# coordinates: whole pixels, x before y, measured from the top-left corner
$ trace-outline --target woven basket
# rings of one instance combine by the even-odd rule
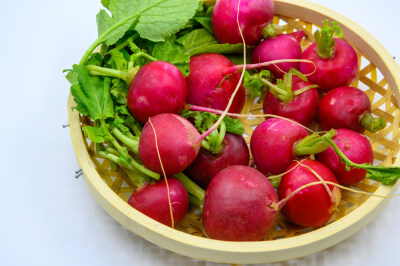
[[[307,228],[290,224],[281,214],[277,219],[272,229],[263,242],[233,242],[212,240],[204,237],[200,216],[193,207],[184,220],[173,229],[163,225],[135,210],[127,204],[127,199],[133,191],[129,179],[123,171],[111,171],[110,162],[99,157],[93,151],[95,146],[82,135],[82,127],[93,124],[89,118],[80,116],[78,112],[71,109],[75,104],[70,95],[68,103],[69,121],[72,141],[78,161],[84,173],[84,179],[90,191],[101,206],[122,225],[138,235],[157,245],[177,253],[199,259],[227,263],[260,263],[287,260],[311,254],[336,244],[357,232],[374,218],[387,204],[389,199],[368,196],[344,191],[337,212],[328,224],[320,228]],[[303,49],[314,39],[312,34],[325,18],[337,21],[342,27],[345,39],[355,47],[358,55],[360,68],[356,79],[352,85],[364,90],[372,102],[372,113],[386,120],[388,126],[377,134],[366,133],[372,144],[376,164],[400,166],[400,159],[396,158],[400,148],[399,142],[400,134],[399,130],[400,112],[399,108],[400,68],[389,54],[371,35],[348,19],[328,9],[304,1],[284,0],[276,0],[276,16],[273,22],[288,26],[287,31],[302,30],[306,31],[306,38],[302,43]],[[376,182],[366,179],[352,187],[360,190],[388,196],[393,195],[400,184],[399,182],[393,186],[383,186]],[[256,104],[248,97],[242,113],[262,114],[262,104]],[[247,135],[251,136],[254,127],[265,119],[241,119]],[[245,139],[249,142],[250,136]]]

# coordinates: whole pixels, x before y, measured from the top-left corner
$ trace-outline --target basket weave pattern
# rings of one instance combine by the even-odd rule
[[[400,116],[400,110],[392,91],[387,82],[377,68],[365,57],[356,50],[359,61],[359,71],[355,80],[352,85],[365,91],[371,100],[373,114],[386,120],[388,126],[379,132],[374,134],[367,132],[365,134],[371,142],[374,153],[375,164],[381,164],[387,166],[391,166],[395,160],[400,148],[399,142],[400,136],[399,128]],[[99,157],[94,151],[94,144],[86,139],[86,147],[100,177],[122,200],[127,201],[129,196],[134,190],[129,178],[121,168],[117,168],[117,171],[112,171],[109,160]],[[280,214],[265,240],[269,240],[287,238],[303,234],[319,228],[307,228],[295,225],[289,222]],[[288,33],[298,30],[303,30],[306,34],[306,38],[301,42],[303,49],[309,45],[313,40],[313,33],[317,28],[315,25],[301,20],[282,16],[275,16],[273,23],[287,26]],[[343,217],[357,208],[365,202],[369,196],[342,190],[342,198],[337,211],[332,217],[329,223],[333,222]],[[198,236],[205,237],[204,231],[201,224],[201,214],[192,206],[184,220],[175,226],[176,229],[186,233]],[[249,143],[251,134],[256,126],[265,120],[262,118],[240,118],[247,136],[245,138],[247,143]],[[262,105],[247,97],[242,113],[259,115],[263,114]],[[381,185],[379,183],[365,178],[362,182],[355,184],[352,188],[372,193]],[[86,117],[81,117],[81,127],[88,125],[93,125],[93,121]],[[318,129],[318,125],[314,125],[312,129]]]

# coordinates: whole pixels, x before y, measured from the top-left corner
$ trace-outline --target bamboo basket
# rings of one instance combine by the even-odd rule
[[[205,237],[201,224],[201,217],[195,209],[191,209],[183,221],[173,229],[163,225],[135,210],[126,203],[132,190],[129,180],[123,170],[111,171],[109,161],[101,158],[94,154],[94,146],[82,135],[82,127],[93,124],[89,118],[80,116],[78,112],[71,109],[75,104],[71,95],[68,101],[69,122],[72,141],[78,161],[83,171],[86,184],[96,200],[107,212],[126,228],[154,244],[183,255],[203,260],[227,263],[261,263],[288,260],[314,253],[334,245],[354,234],[375,218],[390,200],[344,191],[337,213],[333,216],[328,224],[320,228],[306,228],[294,225],[285,220],[283,216],[279,215],[272,229],[262,242],[235,242],[211,240]],[[373,104],[372,109],[373,114],[386,120],[388,127],[376,134],[366,133],[372,145],[376,164],[400,166],[400,159],[396,158],[400,148],[399,142],[400,134],[399,128],[400,114],[399,106],[400,98],[400,69],[392,57],[370,34],[348,19],[326,8],[305,1],[285,0],[275,0],[276,15],[273,22],[288,26],[287,32],[304,29],[307,38],[302,42],[303,49],[314,39],[312,34],[322,23],[322,18],[338,21],[343,30],[345,39],[355,47],[358,55],[360,69],[352,86],[358,87],[366,92]],[[384,186],[377,182],[366,179],[352,187],[360,190],[388,196],[393,195],[399,186],[399,182],[392,186]],[[262,114],[262,104],[255,104],[248,98],[242,113]],[[263,119],[241,119],[246,132],[249,137],[253,130]],[[250,137],[245,140],[249,142]]]

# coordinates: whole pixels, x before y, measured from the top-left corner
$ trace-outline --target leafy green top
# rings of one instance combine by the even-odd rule
[[[344,37],[341,29],[337,22],[333,21],[331,22],[328,20],[324,20],[323,24],[324,23],[322,28],[314,33],[315,40],[317,47],[318,51],[318,55],[322,58],[329,58],[334,54],[334,50],[335,42],[334,37],[340,38]]]

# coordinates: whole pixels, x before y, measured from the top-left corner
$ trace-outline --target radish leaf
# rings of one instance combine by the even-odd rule
[[[110,93],[111,78],[103,78],[90,75],[89,71],[86,67],[78,65],[73,65],[73,70],[69,72],[66,78],[71,82],[71,92],[77,105],[75,108],[82,114],[89,116],[94,120],[103,120],[110,117],[113,117],[114,113],[113,108],[113,102]]]
[[[227,44],[219,44],[215,37],[206,29],[198,29],[192,31],[185,35],[177,39],[176,42],[182,44],[184,49],[184,53],[186,53],[191,56],[199,54],[208,52],[209,53],[237,53],[243,51],[243,44],[233,44],[235,45]]]

